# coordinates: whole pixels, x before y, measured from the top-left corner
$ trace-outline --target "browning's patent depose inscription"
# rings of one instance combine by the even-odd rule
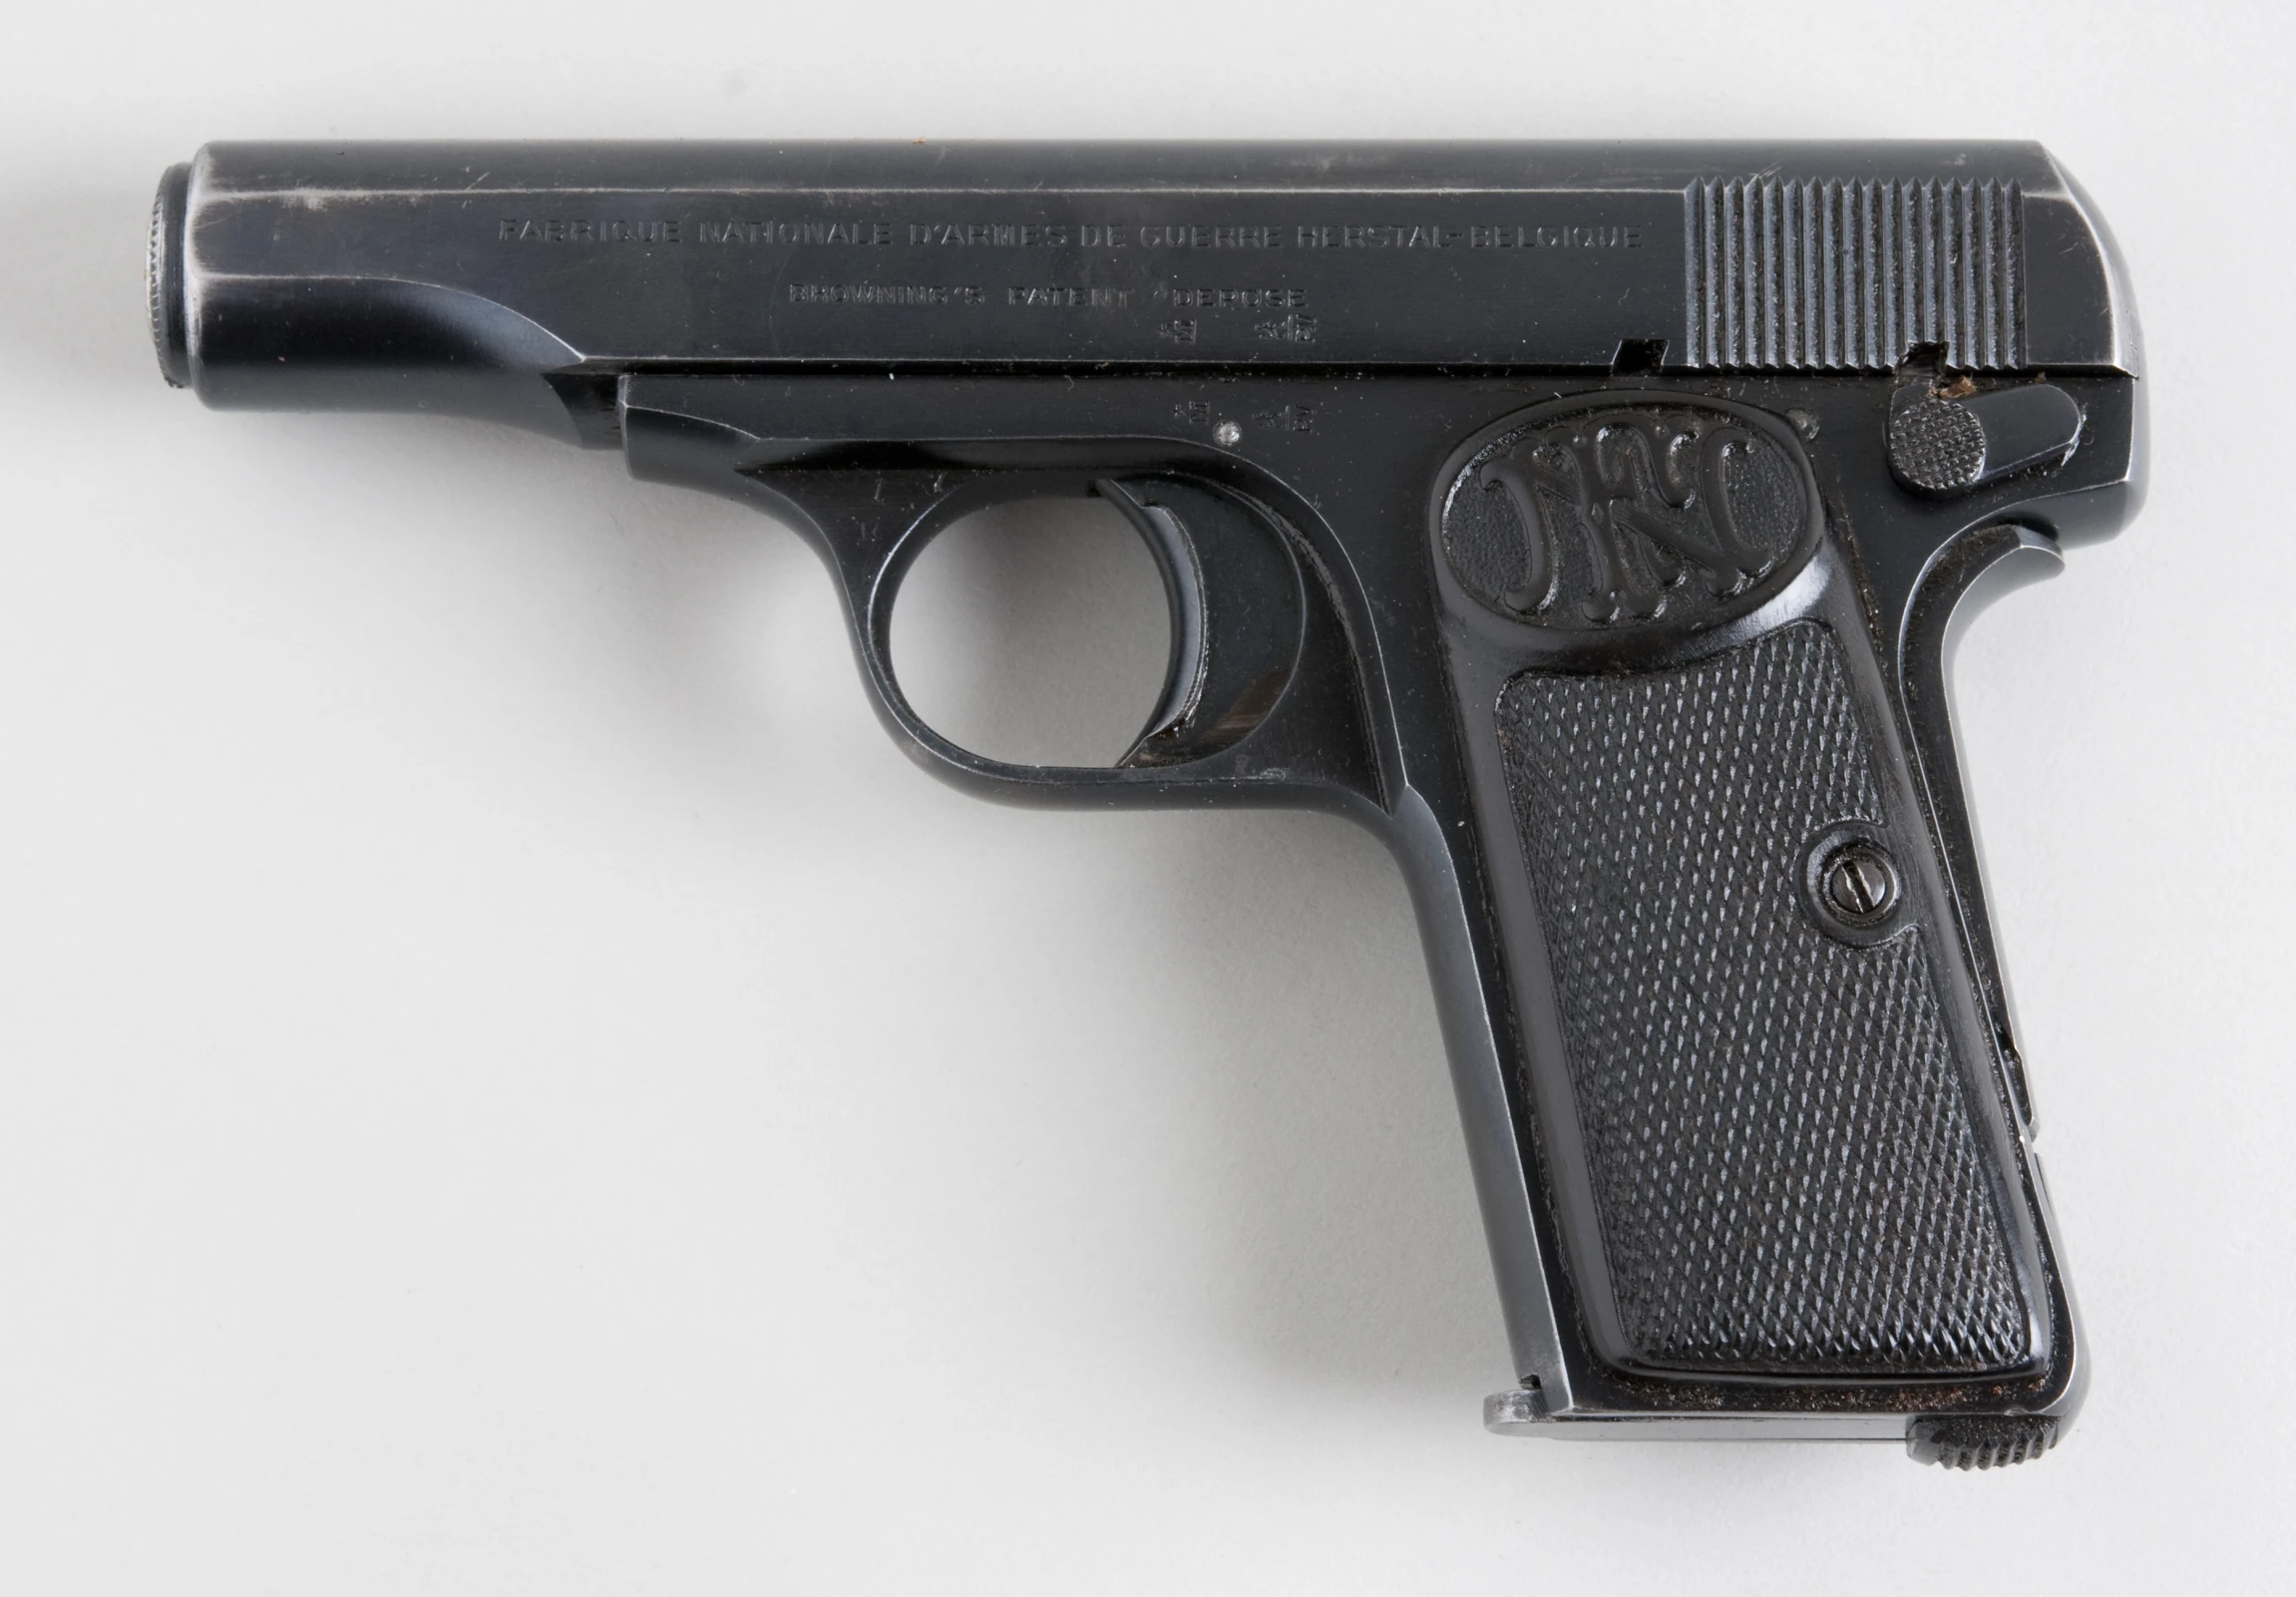
[[[1807,558],[1819,530],[1805,467],[1791,438],[1751,417],[1687,400],[1632,405],[1572,403],[1535,412],[1471,455],[1448,489],[1442,519],[1443,548],[1461,585],[1485,603],[1515,619],[1570,631],[1666,620],[1691,625],[1726,619],[1768,597]]]

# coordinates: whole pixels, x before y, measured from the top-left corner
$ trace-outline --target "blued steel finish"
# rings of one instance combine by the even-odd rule
[[[2086,1380],[1951,735],[1945,656],[1981,591],[2121,525],[2139,501],[2142,448],[2135,324],[2110,240],[2081,191],[2034,145],[796,146],[788,145],[214,146],[165,178],[154,216],[152,320],[165,374],[216,406],[427,409],[484,417],[626,453],[632,472],[748,501],[804,531],[836,574],[880,713],[926,769],[989,796],[1045,804],[1301,804],[1352,815],[1388,841],[1412,883],[1521,1384],[1486,1406],[1502,1431],[1907,1439],[1917,1457],[1979,1466],[2037,1456],[2073,1417]],[[1172,599],[1174,653],[1156,714],[1114,769],[1015,767],[957,748],[918,719],[892,671],[887,624],[904,573],[934,534],[980,504],[1032,494],[1106,497],[1148,541]]]

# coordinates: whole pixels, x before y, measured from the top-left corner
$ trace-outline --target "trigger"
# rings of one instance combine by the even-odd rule
[[[1121,511],[1146,541],[1164,579],[1171,614],[1172,645],[1165,688],[1141,735],[1118,765],[1135,768],[1176,765],[1203,758],[1236,744],[1266,718],[1288,685],[1299,653],[1304,617],[1300,572],[1282,533],[1263,513],[1220,490],[1172,478],[1137,478],[1095,482],[1094,491]]]

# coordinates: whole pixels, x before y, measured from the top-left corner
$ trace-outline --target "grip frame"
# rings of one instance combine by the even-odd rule
[[[1417,911],[1519,1387],[1488,1399],[1485,1422],[1508,1433],[1912,1440],[1946,1458],[2032,1450],[2076,1410],[2087,1379],[2018,1078],[1945,702],[1942,654],[1962,598],[2009,556],[2115,529],[2140,495],[2141,407],[2125,374],[2051,374],[2083,405],[2089,428],[2071,464],[2003,479],[1955,501],[1917,501],[1892,479],[1885,458],[1889,383],[1757,373],[1697,382],[1662,373],[1554,377],[1331,374],[1209,379],[1174,374],[736,377],[622,377],[617,424],[634,474],[722,493],[789,521],[821,550],[844,597],[862,666],[888,727],[927,771],[984,797],[1057,806],[1304,805],[1343,814],[1373,829],[1397,857]],[[1641,1357],[1603,1322],[1604,1262],[1568,1142],[1574,1133],[1553,978],[1492,717],[1507,684],[1529,670],[1579,675],[1680,670],[1793,624],[1820,624],[1841,642],[1848,694],[1889,802],[1879,821],[1900,844],[1908,913],[1935,930],[1934,984],[2007,1230],[2032,1333],[2026,1367],[1979,1372],[1722,1368]],[[1067,474],[1079,485],[1142,471],[1195,480],[1267,513],[1300,570],[1306,628],[1291,682],[1258,728],[1216,753],[1183,762],[1091,771],[994,765],[946,744],[904,711],[878,648],[884,606],[906,557],[958,500]],[[1812,521],[1806,540],[1734,530],[1760,572],[1708,607],[1626,630],[1602,622],[1556,634],[1496,610],[1461,584],[1442,545],[1443,494],[1463,456],[1532,409],[1700,405],[1792,452]],[[1203,415],[1304,416],[1314,428],[1259,426],[1215,448],[1175,435],[1174,423]]]

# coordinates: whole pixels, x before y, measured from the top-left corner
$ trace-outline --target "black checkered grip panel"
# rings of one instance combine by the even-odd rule
[[[1853,947],[1820,931],[1800,902],[1799,875],[1808,846],[1835,822],[1886,820],[1840,646],[1824,626],[1802,622],[1683,669],[1623,675],[1522,674],[1503,690],[1497,719],[1511,795],[1553,962],[1562,1029],[1617,1312],[1632,1362],[1659,1369],[1838,1377],[1972,1374],[2013,1369],[2031,1358],[2027,1308],[1939,1005],[1920,925],[1873,947]]]

